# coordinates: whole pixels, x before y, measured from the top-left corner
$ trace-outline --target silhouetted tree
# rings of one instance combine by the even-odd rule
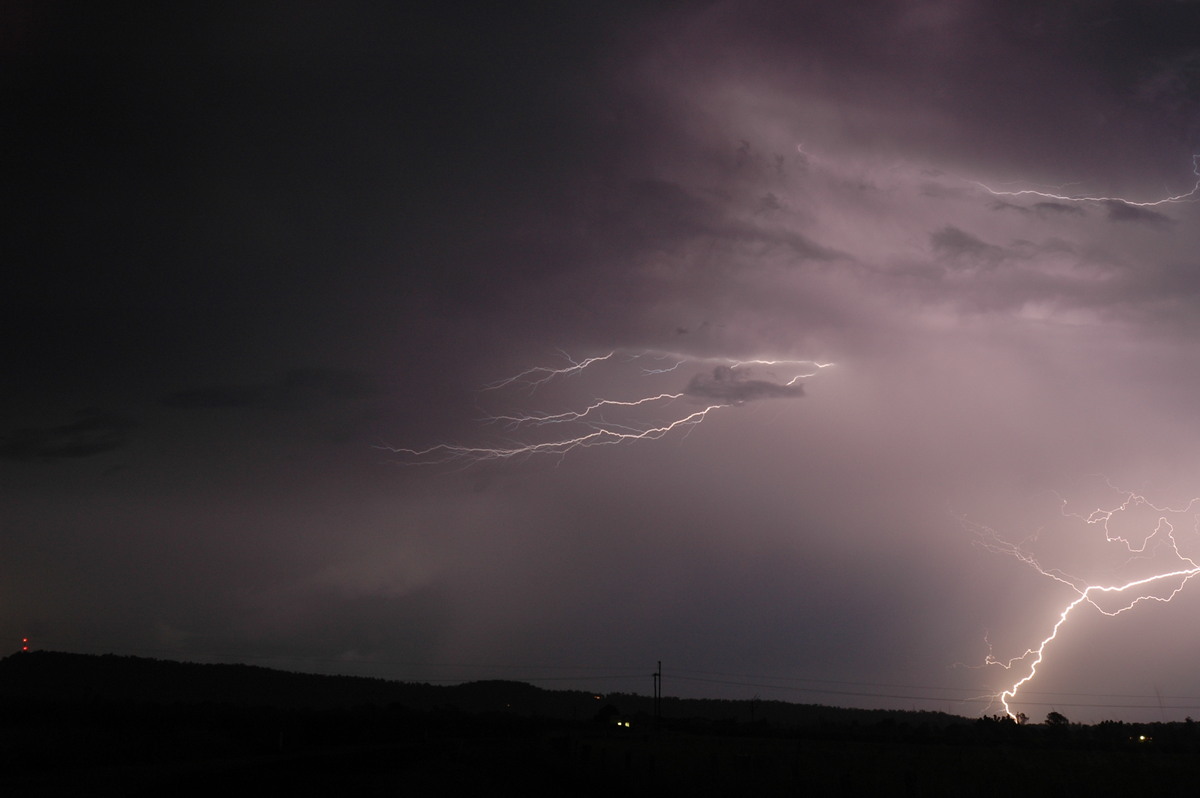
[[[1069,721],[1067,717],[1062,714],[1055,711],[1052,711],[1047,714],[1045,724],[1051,726],[1065,726],[1069,725]]]
[[[608,704],[598,711],[594,718],[594,722],[606,725],[611,725],[620,714],[616,706]]]

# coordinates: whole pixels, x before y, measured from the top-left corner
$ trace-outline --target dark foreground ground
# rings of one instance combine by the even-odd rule
[[[1154,749],[1066,747],[998,743],[735,736],[668,731],[616,734],[598,730],[535,731],[528,729],[453,732],[450,728],[396,742],[299,746],[296,750],[230,746],[229,750],[197,749],[184,729],[174,729],[156,740],[99,725],[89,730],[61,729],[37,741],[6,741],[0,795],[152,795],[207,796],[241,793],[264,795],[420,796],[513,793],[525,796],[758,795],[1010,796],[1014,795],[1179,796],[1195,794],[1196,752]],[[95,738],[120,734],[119,744]]]
[[[638,705],[633,696],[537,695],[526,685],[496,683],[436,694],[437,706],[410,706],[394,700],[337,707],[338,682],[310,682],[289,673],[278,676],[299,691],[272,686],[273,671],[190,670],[130,658],[0,660],[0,796],[221,795],[232,794],[350,796],[517,794],[523,796],[840,796],[1062,796],[1193,795],[1200,755],[1200,724],[1016,725],[1007,721],[914,713],[866,714],[823,708],[793,715],[803,722],[764,718],[772,708],[756,702],[757,718],[737,717],[732,702],[688,705],[727,713],[726,717],[666,716],[657,724],[643,711],[623,715],[617,700]],[[558,715],[530,712],[518,705],[520,697],[563,710]],[[388,683],[347,685],[386,699]],[[248,699],[246,679],[270,702]],[[413,692],[409,704],[422,704],[421,694]]]

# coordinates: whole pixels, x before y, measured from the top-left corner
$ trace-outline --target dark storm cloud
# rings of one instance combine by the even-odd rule
[[[630,232],[641,237],[650,237],[657,241],[674,236],[684,238],[705,233],[721,222],[723,213],[716,203],[698,195],[676,182],[657,179],[645,179],[630,182],[622,209],[626,212],[619,217],[622,224],[631,224]]]
[[[178,390],[163,396],[159,403],[165,407],[188,409],[241,408],[285,405],[296,402],[327,400],[352,400],[366,398],[379,393],[379,387],[372,376],[363,372],[341,369],[308,368],[289,370],[272,382],[255,385],[238,385],[212,386]]]
[[[327,368],[305,368],[290,370],[284,374],[278,386],[285,395],[300,397],[307,396],[326,397],[338,399],[360,399],[379,394],[380,389],[373,375],[364,372],[347,369]]]
[[[3,461],[80,458],[121,447],[130,431],[115,419],[35,415],[64,395],[115,408],[160,401],[108,485],[68,483],[89,469],[9,467],[0,502],[14,518],[0,565],[0,630],[11,639],[40,617],[68,649],[104,615],[105,633],[87,639],[129,651],[169,644],[170,656],[366,656],[384,671],[405,660],[442,663],[429,678],[480,678],[495,663],[533,663],[517,679],[565,664],[637,666],[660,656],[682,669],[935,685],[983,634],[993,596],[1013,594],[1008,577],[965,557],[941,509],[962,494],[1038,490],[1065,471],[1174,461],[1180,485],[1195,475],[1196,239],[1193,204],[1154,208],[1178,224],[1097,204],[989,196],[978,185],[1148,199],[1185,178],[1195,140],[1198,4],[1103,1],[1050,4],[974,0],[649,3],[272,3],[203,8],[171,3],[122,14],[39,3],[27,47],[0,76],[11,96],[12,263],[22,289],[0,294],[11,349]],[[560,463],[488,464],[484,479],[383,466],[370,443],[484,442],[476,417],[511,408],[550,413],[659,390],[658,381],[693,405],[754,405],[687,427],[687,435],[577,452]],[[836,361],[802,387],[764,366],[647,375],[619,360],[536,390],[477,394],[479,384],[570,354],[673,348],[704,354]],[[296,362],[342,367],[282,371]]]
[[[59,426],[17,429],[0,441],[0,458],[21,461],[66,459],[89,457],[118,449],[127,443],[130,432],[136,425],[133,421],[122,416],[94,409],[89,409],[78,412],[79,420]]]
[[[796,398],[804,395],[803,386],[799,383],[783,384],[762,380],[746,379],[738,369],[726,366],[717,366],[711,375],[695,375],[685,389],[684,393],[688,396],[700,399],[717,401],[729,404],[740,404],[761,399],[778,398]]]
[[[203,388],[186,389],[173,392],[161,398],[160,402],[163,406],[175,408],[239,408],[256,406],[264,402],[269,392],[264,386],[212,386]]]
[[[1175,224],[1175,220],[1159,212],[1143,207],[1135,206],[1119,201],[1110,201],[1105,203],[1107,210],[1107,218],[1111,221],[1142,224],[1155,229],[1164,230]]]
[[[984,162],[1035,171],[1061,184],[1104,169],[1131,178],[1148,163],[1165,171],[1189,152],[1195,137],[1174,136],[1173,146],[1144,149],[1140,167],[1113,154],[1147,140],[1147,130],[1175,132],[1186,116],[1155,97],[1184,97],[1179,76],[1195,61],[1195,40],[1182,32],[1194,28],[1199,15],[1195,4],[1155,3],[1154,13],[1147,13],[1144,4],[1120,0],[1053,5],[972,0],[965,2],[868,2],[845,5],[763,2],[712,5],[705,13],[681,14],[690,24],[692,85],[735,79],[758,92],[807,97],[813,112],[791,114],[808,149],[829,126],[827,146],[901,147],[910,154],[924,153],[947,165]],[[822,102],[829,103],[828,115],[818,111]]]
[[[737,204],[728,196],[706,196],[677,182],[654,179],[633,181],[623,194],[616,197],[604,223],[603,235],[610,242],[619,241],[632,252],[681,245],[690,241],[716,241],[784,247],[799,259],[825,261],[845,256],[782,224],[772,224],[770,214],[781,209],[780,199],[771,192],[753,199],[750,204],[750,215],[759,221],[748,221],[737,217]]]

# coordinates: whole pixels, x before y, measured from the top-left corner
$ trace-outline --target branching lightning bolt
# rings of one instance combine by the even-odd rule
[[[580,421],[606,408],[630,408],[662,401],[671,401],[683,397],[684,393],[664,393],[630,401],[610,400],[600,400],[579,411],[568,411],[556,414],[540,413],[502,415],[488,416],[485,421],[506,423],[514,429],[523,425],[539,425]]]
[[[507,378],[485,385],[484,390],[494,390],[506,387],[513,384],[520,384],[527,385],[532,389],[544,384],[560,376],[575,374],[583,371],[593,364],[607,360],[615,355],[615,351],[599,356],[590,357],[580,361],[576,361],[564,352],[560,352],[570,365],[558,368],[542,367],[534,367]]]
[[[614,351],[577,360],[564,352],[565,367],[537,366],[483,386],[485,392],[520,386],[532,393],[556,379],[577,375],[605,364],[618,366],[647,357],[674,365],[640,369],[640,378],[669,378],[689,363],[711,367],[711,376],[698,372],[682,390],[654,392],[630,399],[599,398],[579,409],[556,412],[539,411],[495,414],[483,418],[484,423],[499,424],[512,434],[545,426],[568,430],[566,434],[542,441],[516,440],[498,446],[475,446],[441,443],[421,449],[405,447],[377,446],[402,458],[405,463],[429,465],[452,463],[467,465],[489,461],[518,459],[538,455],[564,455],[576,449],[660,439],[675,432],[687,432],[717,410],[759,399],[802,396],[801,381],[834,364],[805,360],[694,357],[672,352],[645,350],[634,352]],[[689,402],[692,406],[669,416],[644,417],[651,408],[667,408],[677,402]],[[758,378],[757,372],[766,369],[768,379]],[[604,417],[606,413],[622,416],[616,420]]]
[[[1183,202],[1194,202],[1200,199],[1200,154],[1194,154],[1193,159],[1193,175],[1197,178],[1191,189],[1185,193],[1169,196],[1155,200],[1139,201],[1117,196],[1067,195],[1032,189],[1010,191],[994,189],[979,181],[971,181],[976,185],[993,195],[1014,197],[1023,196],[1032,196],[1066,202],[1100,202],[1104,203],[1115,202],[1138,207],[1150,207]]]
[[[1098,508],[1085,515],[1067,511],[1067,500],[1061,499],[1061,515],[1101,529],[1105,540],[1130,556],[1125,565],[1146,561],[1150,550],[1162,550],[1169,558],[1169,566],[1149,575],[1106,583],[1094,583],[1042,564],[1031,549],[1039,536],[1033,535],[1017,543],[1004,540],[991,528],[964,520],[964,525],[977,536],[976,542],[987,550],[1011,556],[1046,577],[1067,586],[1075,595],[1058,613],[1047,635],[1034,647],[1015,657],[1005,660],[994,657],[989,651],[984,666],[997,666],[1010,671],[1020,668],[1024,675],[992,698],[1000,703],[1008,717],[1017,718],[1010,704],[1022,689],[1035,678],[1052,645],[1074,612],[1085,604],[1110,617],[1122,614],[1145,602],[1168,602],[1175,598],[1192,578],[1200,574],[1200,565],[1181,551],[1170,516],[1182,516],[1192,513],[1194,533],[1200,518],[1196,511],[1200,498],[1193,499],[1181,507],[1160,506],[1152,504],[1141,494],[1119,490],[1109,483],[1110,488],[1124,494],[1124,499],[1111,509]],[[1119,514],[1139,508],[1148,509],[1158,516],[1152,530],[1139,540],[1114,532],[1110,524]]]

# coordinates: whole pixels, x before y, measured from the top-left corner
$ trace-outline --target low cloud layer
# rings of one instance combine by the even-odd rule
[[[119,415],[95,409],[79,411],[77,420],[61,425],[16,429],[0,440],[0,458],[19,461],[32,461],[85,458],[113,451],[126,445],[136,425],[132,420]]]
[[[379,389],[374,378],[367,374],[341,369],[310,368],[290,370],[271,382],[260,384],[214,386],[176,390],[162,397],[160,402],[164,407],[187,409],[244,408],[274,405],[281,406],[295,402],[337,400],[351,402],[377,394]]]

